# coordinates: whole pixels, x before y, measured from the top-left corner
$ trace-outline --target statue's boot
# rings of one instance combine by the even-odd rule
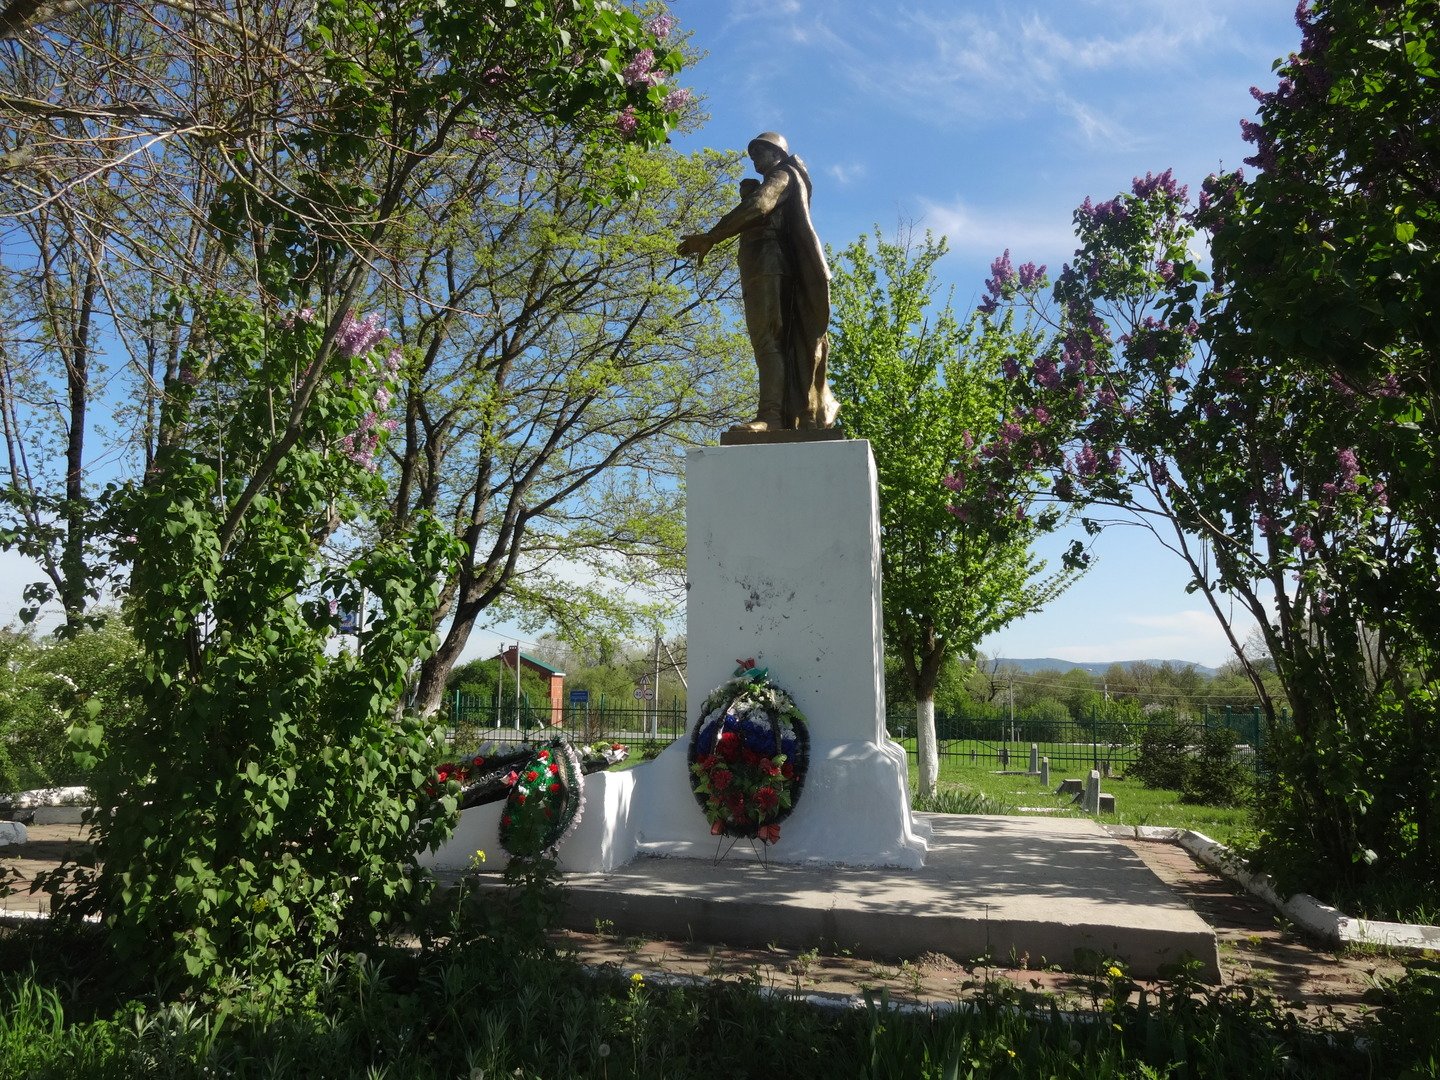
[[[752,421],[734,426],[733,430],[747,432],[761,432],[782,430],[785,426],[782,419],[782,406],[784,383],[783,359],[778,355],[763,358],[757,357],[758,377],[758,405],[756,418]]]

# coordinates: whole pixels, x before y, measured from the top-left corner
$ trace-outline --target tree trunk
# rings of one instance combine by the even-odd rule
[[[934,700],[933,696],[916,701],[918,777],[918,791],[923,796],[934,796],[937,790],[939,770],[937,737],[935,723]]]
[[[79,320],[73,332],[67,374],[68,406],[68,429],[66,453],[65,510],[66,529],[61,551],[62,585],[60,598],[69,632],[77,632],[81,627],[88,597],[88,574],[85,558],[85,543],[90,514],[84,499],[84,446],[89,386],[89,337],[92,311],[98,284],[93,262],[87,272],[79,303]]]

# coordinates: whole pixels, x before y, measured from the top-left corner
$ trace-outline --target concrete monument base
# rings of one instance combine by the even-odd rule
[[[906,753],[885,731],[878,501],[873,459],[867,441],[831,440],[692,449],[687,463],[688,713],[692,726],[706,697],[732,676],[739,660],[752,658],[795,702],[807,720],[811,743],[809,770],[800,800],[767,854],[771,862],[919,868],[924,862],[930,828],[910,813]],[[627,770],[588,777],[585,817],[559,850],[563,870],[610,872],[640,854],[713,859],[720,847],[690,789],[687,762],[688,740],[679,740],[655,760]],[[499,805],[467,810],[453,839],[426,862],[448,870],[466,865],[477,848],[495,854]]]

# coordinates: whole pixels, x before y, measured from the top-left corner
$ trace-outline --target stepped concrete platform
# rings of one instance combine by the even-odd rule
[[[569,892],[565,924],[576,930],[593,930],[597,919],[609,920],[617,933],[740,946],[774,944],[800,948],[840,948],[873,959],[901,959],[935,951],[960,960],[989,956],[1006,962],[1027,956],[1029,966],[1087,967],[1099,959],[1122,961],[1136,978],[1155,977],[1180,960],[1197,960],[1202,978],[1219,981],[1215,932],[1130,851],[1094,822],[1084,819],[919,815],[934,827],[925,866],[915,869],[865,868],[763,863],[743,840],[720,861],[642,856],[609,873],[566,873]],[[500,888],[493,872],[480,877]]]

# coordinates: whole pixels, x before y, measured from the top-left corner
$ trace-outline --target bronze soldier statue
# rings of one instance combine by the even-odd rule
[[[802,160],[790,154],[784,136],[766,131],[752,140],[746,150],[763,180],[742,182],[740,203],[705,233],[684,236],[677,250],[682,255],[697,255],[701,262],[715,244],[732,236],[740,236],[738,259],[746,322],[758,369],[758,406],[755,420],[734,429],[753,432],[832,427],[839,408],[827,383],[828,327],[830,315],[829,270],[809,213],[812,182]]]

